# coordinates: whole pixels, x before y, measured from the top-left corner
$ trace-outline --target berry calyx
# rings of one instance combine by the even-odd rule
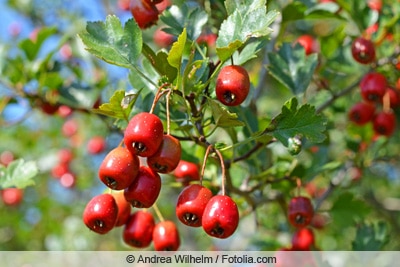
[[[150,212],[139,210],[132,214],[129,218],[124,228],[123,233],[123,239],[126,244],[133,247],[140,248],[148,247],[152,240],[153,231],[155,224],[153,216]]]
[[[360,83],[361,94],[364,100],[372,102],[381,102],[383,97],[386,92],[387,86],[387,82],[385,76],[379,73],[375,72],[370,72],[363,77]]]
[[[392,135],[394,133],[396,126],[396,117],[394,113],[390,111],[386,112],[384,111],[382,112],[377,114],[374,119],[373,122],[373,128],[376,134],[381,135],[388,137]]]
[[[250,86],[250,81],[248,73],[246,69],[240,66],[236,65],[230,65],[223,67],[218,75],[216,82],[216,95],[218,100],[223,104],[229,106],[237,106],[241,104],[246,98],[249,92]]]
[[[372,120],[374,116],[375,112],[375,106],[369,103],[364,102],[360,102],[353,105],[348,114],[349,119],[353,122],[358,125],[364,125]]]
[[[299,228],[309,225],[313,217],[314,213],[314,209],[313,207],[310,199],[306,197],[300,197],[295,197],[290,200],[288,207],[288,217],[289,221],[294,227]]]
[[[138,157],[136,155],[132,155],[129,150],[123,147],[117,147],[109,152],[104,159],[101,164],[99,168],[99,177],[102,182],[108,187],[114,190],[121,190],[127,188],[136,178],[139,172],[139,165],[140,165]]]
[[[114,228],[117,218],[118,212],[118,208],[116,202],[114,198],[111,194],[102,194],[92,198],[87,204],[84,210],[83,215],[83,220],[86,226],[91,230],[97,233],[101,234],[105,234]]]
[[[149,208],[154,204],[157,199],[161,189],[161,179],[158,173],[153,170],[147,166],[140,166],[139,172],[136,179],[134,181],[129,187],[124,190],[124,195],[127,201],[130,202],[133,207],[142,208]]]
[[[170,135],[164,135],[163,140],[157,152],[150,157],[147,158],[147,163],[150,168],[157,172],[162,173],[168,173],[174,170],[177,166],[180,160],[181,156],[181,146],[179,140],[174,137]]]
[[[184,224],[188,226],[195,227],[200,227],[202,224],[202,219],[205,208],[212,197],[212,192],[207,188],[201,185],[197,184],[193,184],[184,188],[178,197],[176,207],[176,215],[180,221]]]
[[[239,221],[239,215],[238,208],[236,204],[229,196],[223,195],[216,195],[210,199],[205,208],[202,218],[202,226],[205,232],[209,235],[214,237],[223,239],[228,237],[232,235],[235,231],[238,225]]]
[[[373,43],[369,40],[362,37],[357,37],[353,42],[351,48],[352,55],[354,59],[358,62],[362,64],[368,64],[374,61],[375,59],[375,47]]]
[[[153,244],[156,251],[177,251],[180,245],[180,238],[179,233],[176,226],[174,222],[170,221],[163,221],[156,224],[153,230],[152,238],[153,240]]]
[[[143,112],[134,116],[129,122],[124,134],[124,142],[126,147],[132,154],[137,155],[143,157],[147,157],[151,156],[156,153],[161,144],[163,140],[164,132],[162,121],[156,115],[149,113]]]

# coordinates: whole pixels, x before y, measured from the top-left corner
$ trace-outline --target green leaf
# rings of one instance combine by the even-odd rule
[[[111,64],[112,64],[128,68],[134,66],[142,48],[142,36],[141,31],[134,19],[131,19],[126,22],[124,28],[122,26],[119,18],[114,15],[108,15],[105,22],[89,22],[86,28],[86,32],[79,34],[88,51],[97,57]]]
[[[367,216],[371,209],[366,205],[364,201],[355,198],[353,194],[348,192],[344,192],[337,198],[332,207],[330,211],[331,214],[336,227],[343,228],[348,227],[354,224],[357,219],[363,220]]]
[[[148,45],[144,43],[143,46],[143,51],[142,51],[144,55],[149,61],[156,71],[162,76],[166,76],[171,83],[173,82],[177,75],[177,69],[170,65],[167,59],[168,58],[168,54],[163,51],[159,51],[156,55],[154,52]]]
[[[195,40],[201,35],[203,26],[207,23],[208,18],[208,14],[204,10],[197,6],[190,5],[185,3],[179,7],[175,5],[171,6],[169,9],[165,10],[160,18],[160,20],[164,22],[167,27],[162,29],[165,31],[178,37],[185,28],[187,31],[187,38],[191,40]]]
[[[238,120],[238,117],[236,113],[232,113],[228,111],[225,107],[221,106],[218,102],[212,99],[208,98],[208,103],[211,109],[212,115],[216,125],[220,127],[224,127],[225,128],[230,127],[243,126],[245,125],[242,121]]]
[[[369,224],[363,223],[357,227],[357,230],[355,239],[352,243],[352,249],[355,251],[381,251],[385,244],[389,243],[389,230],[385,222],[381,221],[374,224]]]
[[[297,136],[308,139],[309,141],[317,143],[321,142],[327,137],[323,133],[326,128],[326,119],[320,114],[316,114],[315,107],[308,104],[304,104],[298,108],[298,102],[296,98],[293,98],[285,103],[280,114],[273,119],[269,127],[274,137],[287,147],[289,138]]]
[[[184,29],[178,38],[178,39],[172,46],[168,56],[167,59],[170,65],[178,69],[179,71],[181,64],[182,58],[183,52],[184,52],[187,39],[187,34],[186,29]]]
[[[130,94],[126,95],[124,90],[117,90],[110,99],[110,102],[102,104],[98,109],[91,110],[95,113],[101,114],[106,116],[113,117],[119,119],[128,120],[132,107],[136,101],[138,96],[140,92],[134,94]]]
[[[222,61],[226,60],[250,38],[268,36],[272,30],[269,26],[275,19],[279,13],[276,11],[270,11],[267,13],[265,0],[248,0],[240,1],[227,0],[225,4],[229,16],[221,25],[216,43],[217,47],[217,55]]]
[[[19,44],[19,46],[25,54],[28,59],[30,60],[34,60],[37,56],[44,42],[51,36],[57,32],[57,28],[53,27],[46,27],[41,29],[37,32],[37,36],[35,41],[33,41],[29,38],[22,40]]]
[[[23,188],[34,185],[35,183],[33,179],[39,172],[38,168],[35,162],[31,161],[26,161],[26,163],[24,159],[19,159],[10,163],[6,168],[1,166],[0,173],[0,189],[5,188],[15,187],[19,188]]]

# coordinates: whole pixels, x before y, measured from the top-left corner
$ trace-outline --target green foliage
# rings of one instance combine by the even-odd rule
[[[244,124],[242,121],[238,120],[238,118],[237,114],[229,112],[229,111],[216,101],[212,99],[208,99],[208,103],[211,109],[212,115],[216,126],[223,127],[231,127],[244,126]]]
[[[304,52],[304,48],[298,44],[293,47],[288,43],[284,43],[279,49],[278,53],[269,53],[268,55],[270,62],[268,69],[271,75],[289,89],[296,95],[298,95],[305,92],[311,81],[318,62],[318,58],[317,54],[306,56]]]
[[[90,22],[87,24],[86,31],[79,35],[85,45],[87,50],[97,57],[109,63],[127,68],[131,68],[136,65],[136,61],[142,49],[142,34],[137,24],[134,19],[127,20],[123,28],[118,17],[112,15],[108,15],[105,22]]]
[[[279,140],[283,145],[288,146],[290,138],[297,136],[305,138],[311,142],[320,143],[327,137],[324,133],[326,129],[326,119],[320,114],[316,114],[314,107],[308,104],[305,104],[299,107],[297,98],[293,98],[286,102],[282,109],[281,113],[272,120],[271,125],[267,128],[267,132],[272,132],[273,136]]]
[[[385,222],[381,221],[371,224],[363,223],[357,227],[356,235],[355,239],[352,243],[352,249],[355,251],[378,251],[383,250],[385,245],[389,242],[390,237],[388,232],[389,230]]]
[[[26,161],[22,159],[19,159],[12,162],[6,167],[0,165],[0,189],[8,188],[13,187],[20,188],[24,188],[30,186],[35,185],[35,181],[33,179],[39,172],[38,168],[36,163],[32,161]]]

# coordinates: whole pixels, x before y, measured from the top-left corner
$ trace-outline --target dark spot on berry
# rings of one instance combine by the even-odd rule
[[[185,213],[183,217],[183,219],[187,225],[191,225],[196,224],[199,220],[198,216],[192,213]]]

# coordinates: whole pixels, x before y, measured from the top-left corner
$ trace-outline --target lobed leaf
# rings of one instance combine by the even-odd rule
[[[129,19],[123,28],[119,19],[119,18],[114,15],[108,15],[105,22],[100,21],[96,22],[88,22],[86,29],[86,32],[79,34],[79,36],[85,45],[87,50],[95,56],[109,63],[123,67],[129,68],[133,66],[141,52],[142,46],[142,34],[140,29],[134,19]]]
[[[237,114],[229,112],[226,108],[222,106],[216,101],[212,99],[208,98],[208,103],[211,109],[212,115],[216,125],[220,127],[224,127],[225,128],[229,127],[244,126],[245,124],[241,121],[238,118]]]
[[[34,161],[26,161],[23,159],[19,159],[10,163],[7,168],[3,167],[0,169],[0,189],[5,188],[15,187],[19,188],[23,188],[34,185],[35,183],[33,179],[39,172],[37,165]]]

